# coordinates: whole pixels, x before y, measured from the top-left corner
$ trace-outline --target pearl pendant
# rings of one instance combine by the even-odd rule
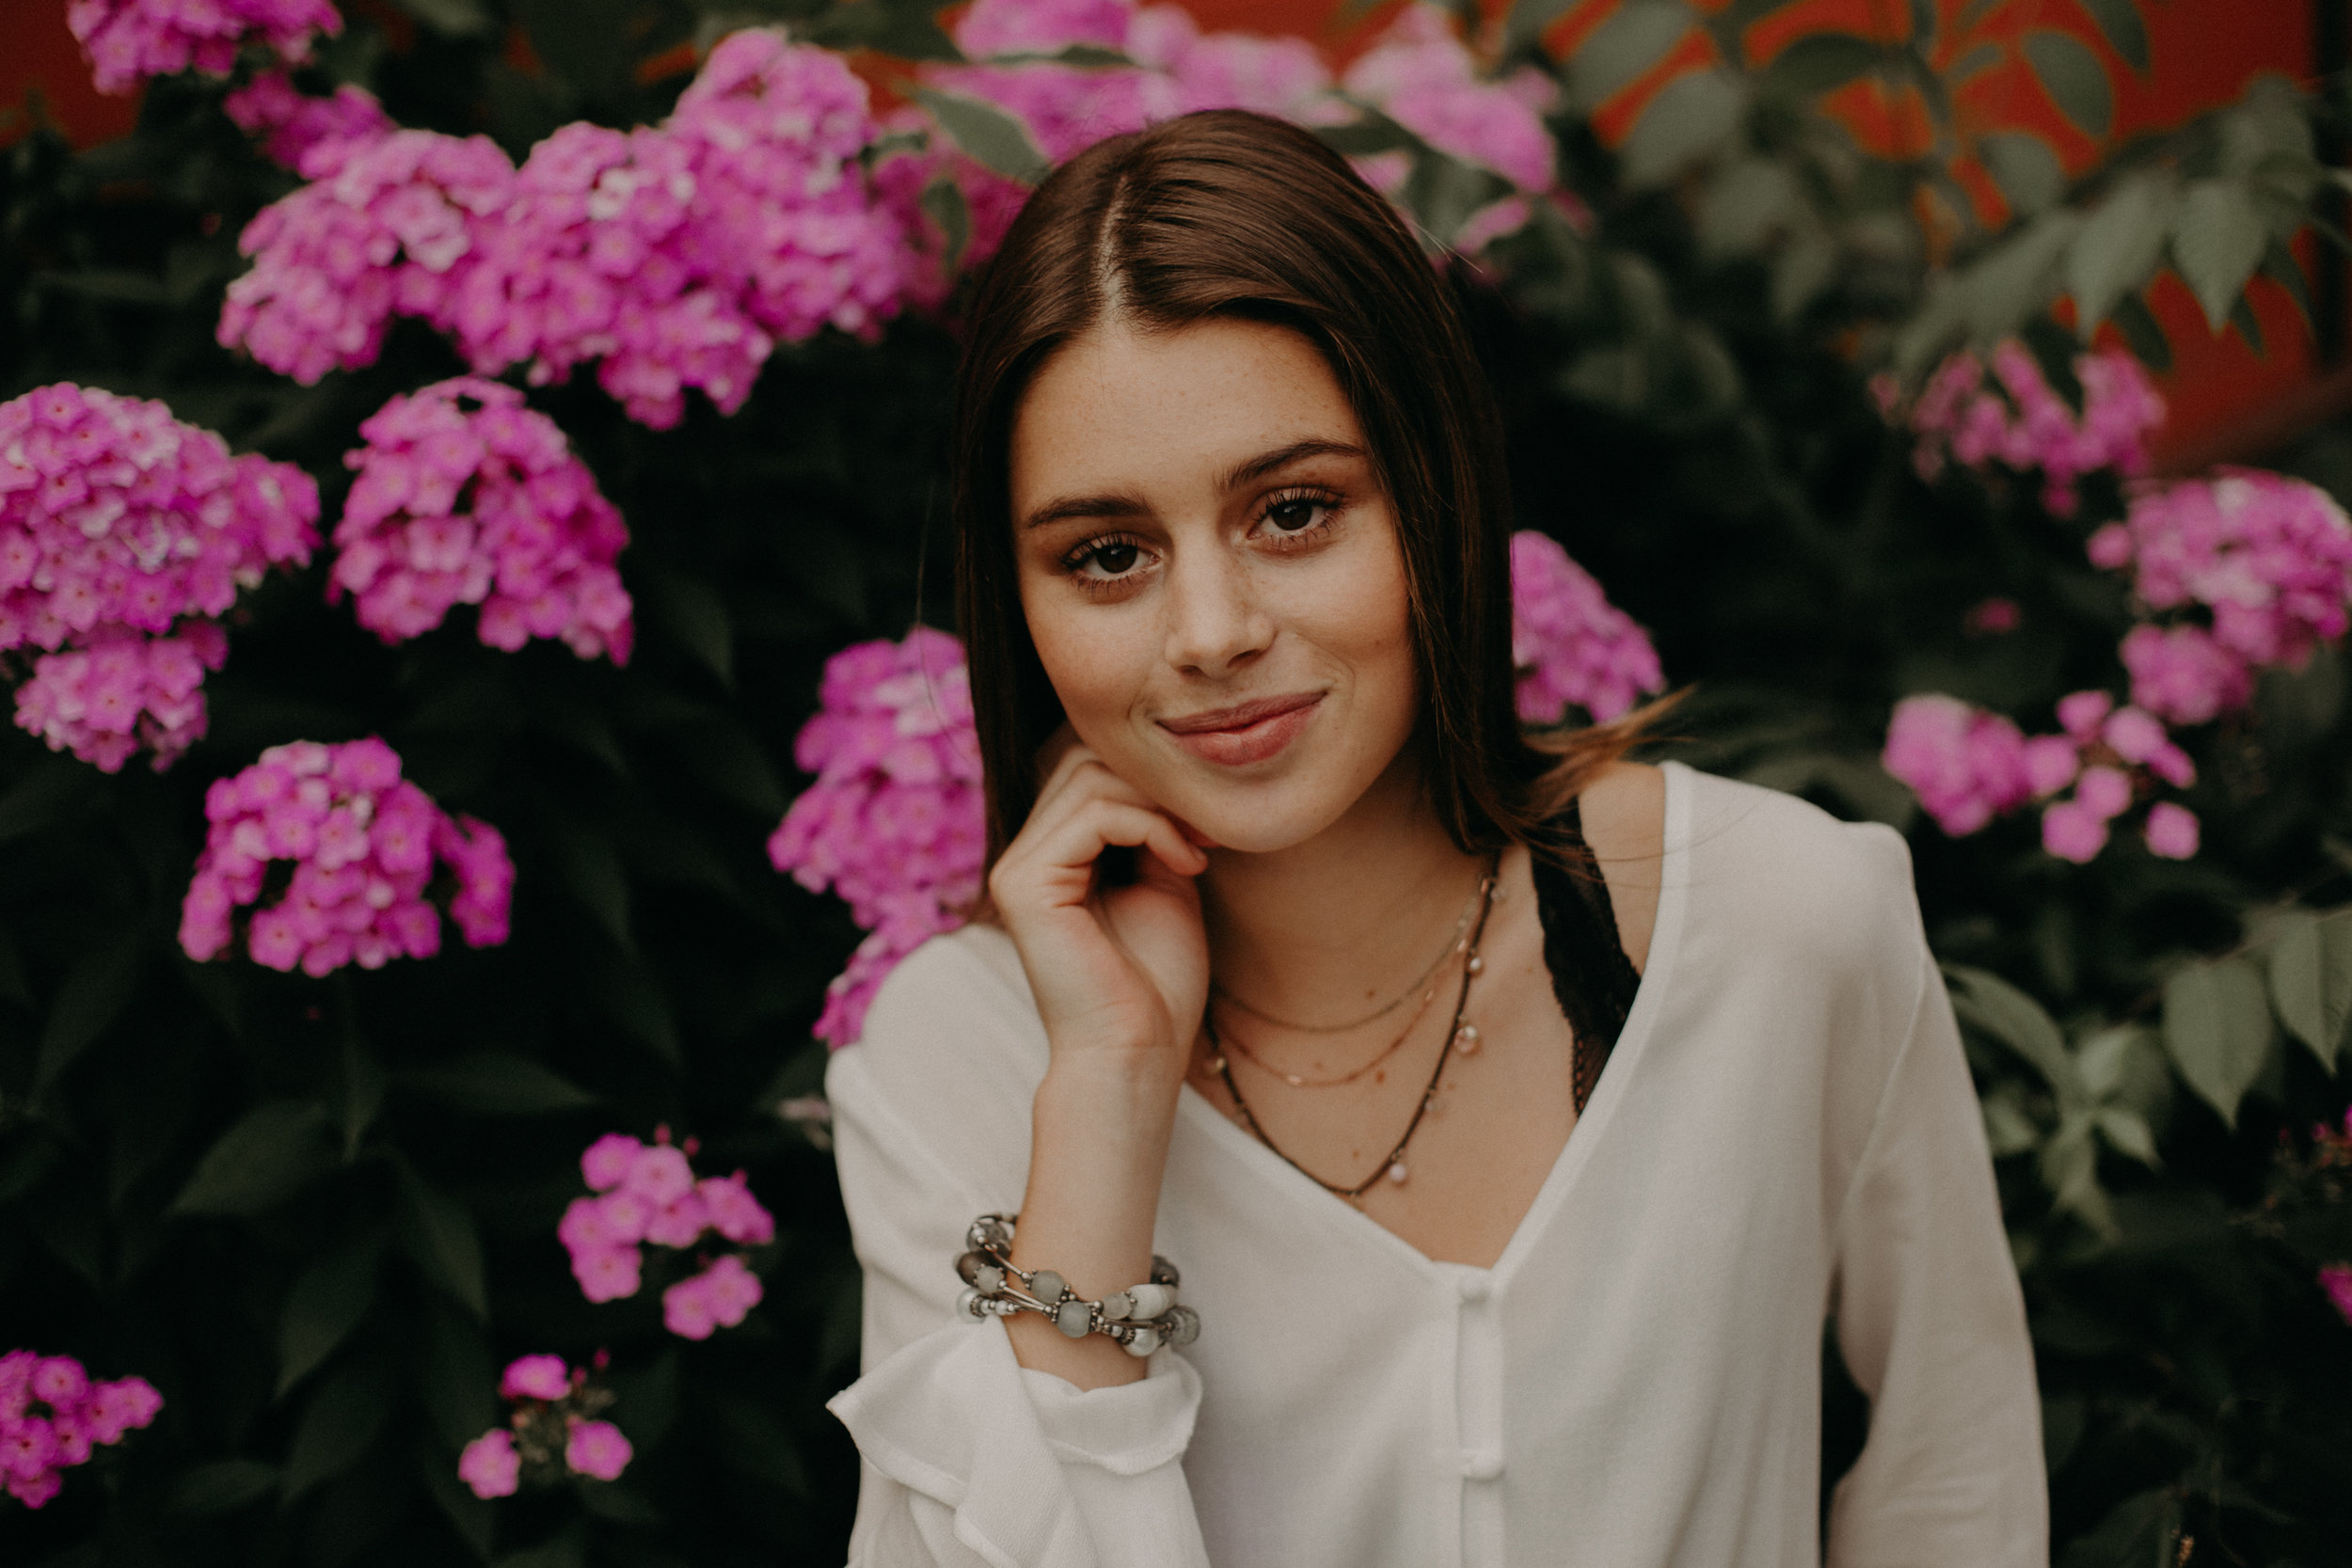
[[[1456,1052],[1465,1055],[1474,1053],[1479,1048],[1481,1042],[1479,1032],[1475,1025],[1465,1023],[1457,1030],[1454,1042]]]
[[[1392,1163],[1387,1169],[1385,1173],[1387,1179],[1391,1183],[1401,1186],[1407,1180],[1408,1172],[1402,1159]]]
[[[1484,961],[1482,957],[1472,954],[1467,961],[1466,967],[1469,974],[1475,975],[1481,974],[1484,968]]]

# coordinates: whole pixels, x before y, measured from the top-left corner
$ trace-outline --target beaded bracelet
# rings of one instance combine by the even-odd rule
[[[1178,1348],[1195,1341],[1200,1329],[1199,1314],[1177,1302],[1178,1270],[1165,1259],[1154,1254],[1149,1281],[1091,1302],[1076,1297],[1060,1274],[1049,1269],[1024,1272],[1009,1260],[1015,1217],[991,1213],[978,1217],[966,1232],[967,1250],[957,1259],[956,1269],[967,1285],[957,1299],[958,1315],[972,1323],[1028,1310],[1049,1318],[1062,1334],[1073,1339],[1099,1332],[1122,1346],[1132,1356],[1148,1356],[1163,1344]]]

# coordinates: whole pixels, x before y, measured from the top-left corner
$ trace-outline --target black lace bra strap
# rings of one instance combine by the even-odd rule
[[[1532,856],[1532,875],[1544,938],[1544,954],[1556,999],[1574,1034],[1573,1092],[1577,1113],[1582,1114],[1631,1008],[1641,978],[1622,948],[1606,885],[1597,865],[1569,870],[1547,854]],[[1558,822],[1562,847],[1571,857],[1587,854],[1577,806],[1572,803]]]

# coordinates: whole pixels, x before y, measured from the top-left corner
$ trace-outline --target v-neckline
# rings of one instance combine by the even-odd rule
[[[1664,778],[1664,826],[1660,864],[1660,895],[1645,965],[1618,1040],[1582,1113],[1578,1117],[1540,1186],[1491,1268],[1437,1259],[1303,1173],[1220,1111],[1187,1080],[1179,1090],[1180,1113],[1203,1125],[1206,1136],[1222,1142],[1247,1165],[1259,1171],[1274,1187],[1309,1212],[1334,1212],[1373,1244],[1383,1246],[1423,1275],[1451,1282],[1466,1272],[1486,1275],[1502,1289],[1548,1227],[1624,1094],[1623,1084],[1634,1071],[1663,1004],[1661,996],[1678,954],[1688,904],[1691,796],[1694,776],[1684,765],[1670,761],[1660,765]]]

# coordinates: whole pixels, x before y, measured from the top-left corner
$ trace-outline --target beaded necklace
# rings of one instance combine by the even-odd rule
[[[1463,1021],[1470,987],[1485,966],[1478,948],[1495,897],[1499,870],[1499,856],[1480,885],[1463,973],[1445,1044],[1439,1049],[1431,1076],[1417,1101],[1411,1119],[1386,1158],[1361,1181],[1350,1187],[1323,1180],[1282,1150],[1265,1132],[1239,1090],[1212,1017],[1204,1010],[1203,1026],[1213,1052],[1209,1066],[1218,1074],[1245,1126],[1278,1157],[1327,1192],[1355,1203],[1383,1179],[1401,1186],[1409,1175],[1404,1155],[1432,1104],[1450,1057],[1457,1052],[1468,1055],[1477,1048],[1478,1031]]]
[[[1213,980],[1210,988],[1212,995],[1257,1020],[1288,1031],[1306,1034],[1339,1034],[1359,1028],[1392,1013],[1417,991],[1422,991],[1423,1007],[1435,994],[1426,989],[1454,954],[1461,951],[1464,934],[1478,904],[1475,893],[1471,901],[1466,905],[1445,944],[1420,975],[1391,1001],[1360,1018],[1335,1024],[1304,1024],[1279,1018],[1247,1002]],[[1243,1054],[1251,1055],[1245,1047]]]

